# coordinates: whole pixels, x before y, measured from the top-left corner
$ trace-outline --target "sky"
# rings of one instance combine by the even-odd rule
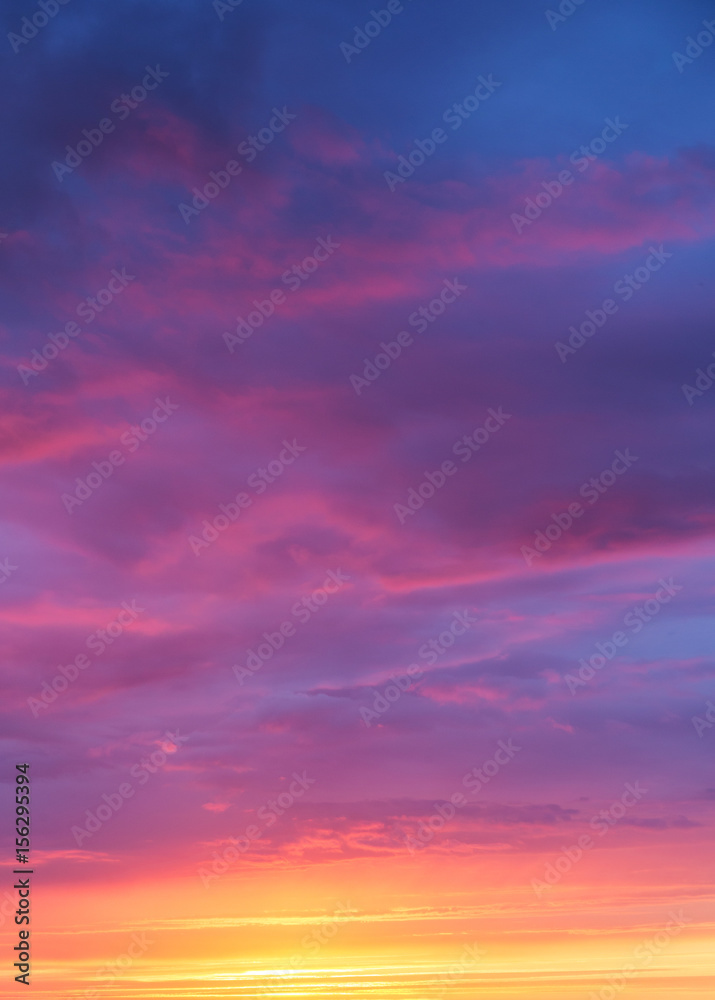
[[[31,986],[39,998],[254,1000],[270,997],[492,1000],[699,1000],[713,995],[712,872],[715,706],[712,617],[715,514],[713,502],[715,147],[712,125],[715,12],[702,0],[465,3],[250,0],[134,0],[106,6],[81,0],[6,0],[2,10],[0,252],[2,739],[3,798],[12,814],[16,764],[30,764]],[[7,957],[18,942],[12,825],[3,826],[0,932]],[[9,958],[0,995],[18,993]]]

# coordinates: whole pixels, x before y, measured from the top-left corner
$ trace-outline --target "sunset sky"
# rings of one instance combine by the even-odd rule
[[[706,0],[470,3],[174,0],[7,0],[3,6],[3,183],[0,187],[2,504],[3,792],[11,816],[15,764],[31,764],[32,991],[44,1000],[258,1000],[263,997],[404,1000],[704,1000],[713,996],[715,461],[712,456],[715,403],[715,139],[712,134],[715,14]],[[0,996],[23,994],[12,975],[14,833],[3,826],[0,922],[5,963]]]

